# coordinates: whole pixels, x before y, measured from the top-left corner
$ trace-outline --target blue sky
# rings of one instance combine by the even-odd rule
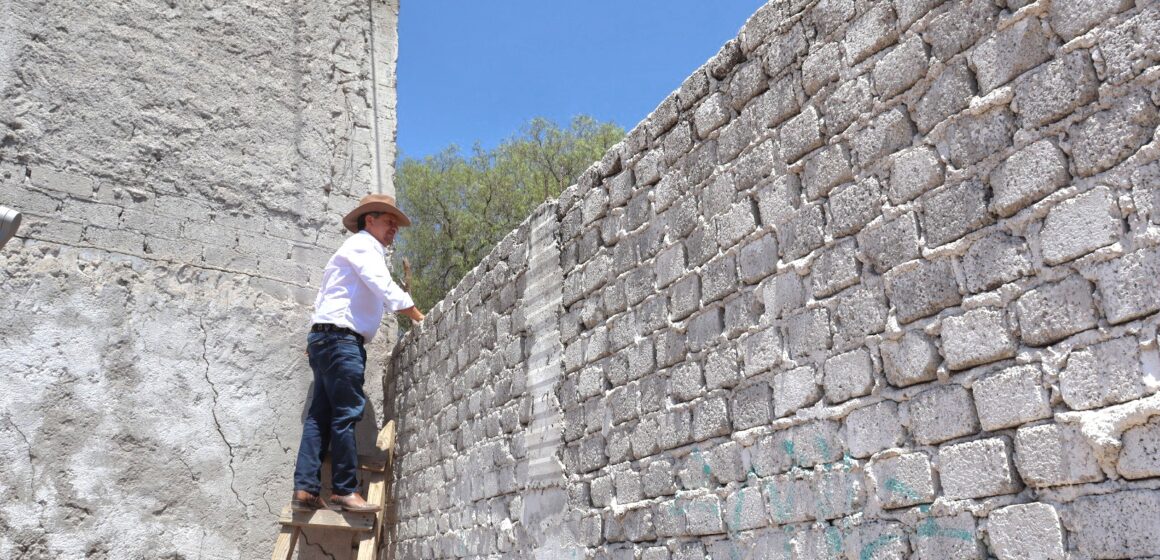
[[[420,157],[434,153],[453,143],[466,150],[477,140],[489,148],[518,132],[521,125],[537,115],[565,124],[576,114],[589,114],[602,121],[613,121],[629,130],[737,33],[747,18],[765,2],[761,0],[590,0],[586,2],[551,0],[401,0],[398,76],[399,151],[406,157]]]

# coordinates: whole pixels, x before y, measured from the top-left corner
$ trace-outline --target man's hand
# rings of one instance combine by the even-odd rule
[[[415,322],[421,322],[424,320],[425,316],[415,305],[406,309],[400,311],[400,313],[406,316]]]

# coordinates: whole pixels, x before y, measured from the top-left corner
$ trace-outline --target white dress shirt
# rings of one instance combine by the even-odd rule
[[[312,323],[326,323],[349,328],[363,336],[367,343],[373,338],[379,327],[385,310],[396,312],[414,306],[413,299],[392,278],[385,261],[385,247],[366,231],[361,231],[346,240],[330,259],[325,268],[321,286],[316,300]]]

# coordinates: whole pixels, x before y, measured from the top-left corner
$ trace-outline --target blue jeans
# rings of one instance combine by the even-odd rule
[[[308,355],[314,378],[312,399],[303,428],[294,477],[294,489],[320,494],[321,484],[321,467],[324,454],[330,448],[333,493],[343,495],[358,491],[357,467],[358,459],[354,426],[361,418],[366,400],[363,388],[366,351],[351,334],[328,332],[312,333],[308,337]]]

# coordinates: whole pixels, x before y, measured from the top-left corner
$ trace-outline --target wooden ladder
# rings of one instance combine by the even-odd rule
[[[358,469],[364,472],[369,482],[366,497],[369,503],[379,505],[382,509],[377,513],[361,513],[343,512],[325,509],[310,511],[294,511],[288,504],[282,511],[278,521],[282,525],[274,547],[273,560],[292,560],[298,540],[304,528],[313,527],[348,533],[352,539],[350,560],[385,560],[390,554],[379,556],[389,524],[383,522],[393,520],[393,501],[390,497],[390,482],[395,452],[395,423],[391,419],[379,432],[376,443],[378,453],[371,455],[359,455]]]

